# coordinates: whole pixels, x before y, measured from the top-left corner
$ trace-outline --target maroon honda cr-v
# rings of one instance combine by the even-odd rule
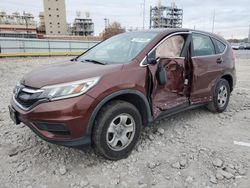
[[[130,32],[118,35],[98,44],[81,55],[69,61],[53,64],[36,69],[25,75],[15,88],[9,109],[11,117],[16,124],[24,123],[43,139],[49,142],[66,146],[80,146],[90,143],[97,152],[108,159],[115,160],[127,157],[138,141],[142,127],[151,124],[156,120],[186,110],[201,106],[207,106],[212,112],[223,112],[227,107],[230,95],[236,82],[235,73],[235,57],[230,45],[222,38],[213,34],[186,29],[166,29],[162,30],[152,30],[140,32]]]

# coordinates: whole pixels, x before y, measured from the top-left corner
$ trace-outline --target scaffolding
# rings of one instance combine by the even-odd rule
[[[177,8],[176,4],[174,3],[173,2],[171,6],[162,6],[160,2],[158,5],[159,6],[150,7],[150,28],[180,28],[182,27],[183,15],[183,9]]]
[[[0,37],[7,37],[26,38],[36,38],[37,36],[36,23],[32,14],[24,12],[22,14],[18,12],[15,12],[11,14],[6,14],[6,12],[4,11],[0,11]]]
[[[72,34],[76,36],[93,36],[94,34],[94,24],[92,20],[93,19],[85,18],[76,18],[73,24],[72,30]]]
[[[19,12],[15,12],[9,15],[5,13],[7,12],[1,11],[0,12],[0,24],[15,25],[27,25],[36,26],[36,22],[34,20],[34,16],[32,14],[23,12],[22,16]]]

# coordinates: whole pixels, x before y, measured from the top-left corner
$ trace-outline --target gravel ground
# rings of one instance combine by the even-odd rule
[[[0,187],[40,188],[75,187],[137,187],[141,188],[152,187],[168,187],[181,188],[185,187],[200,188],[216,188],[232,187],[249,188],[250,182],[250,147],[235,145],[233,141],[250,142],[250,73],[250,61],[245,53],[243,59],[238,51],[237,65],[238,81],[237,86],[232,94],[230,103],[226,112],[222,114],[213,114],[202,108],[182,113],[158,123],[155,127],[147,128],[143,131],[142,136],[136,148],[128,158],[116,162],[112,162],[95,155],[91,148],[80,150],[50,144],[42,140],[22,124],[18,126],[14,125],[9,117],[7,108],[13,87],[21,77],[32,69],[41,65],[68,59],[68,57],[32,58],[22,58],[0,59],[0,74],[1,78],[0,85],[0,159]]]

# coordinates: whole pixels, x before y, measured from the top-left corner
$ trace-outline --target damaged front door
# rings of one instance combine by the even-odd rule
[[[148,68],[152,78],[152,82],[151,99],[154,118],[158,117],[161,113],[185,105],[189,106],[189,94],[187,89],[189,82],[187,78],[188,66],[187,58],[185,58],[185,50],[187,50],[187,43],[189,34],[177,34],[168,38],[163,42],[153,51],[148,55],[148,60],[149,64]],[[152,63],[149,62],[156,62]]]

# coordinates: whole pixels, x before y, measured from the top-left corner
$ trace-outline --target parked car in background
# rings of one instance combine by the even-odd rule
[[[250,50],[250,44],[248,44],[245,46],[245,50]]]
[[[232,49],[227,41],[216,35],[209,33],[187,29],[164,29],[162,30],[151,30],[139,32],[129,32],[115,36],[97,45],[81,55],[69,61],[53,64],[38,68],[27,74],[23,78],[15,87],[9,108],[11,118],[17,124],[24,123],[43,139],[49,142],[66,146],[80,146],[90,143],[97,153],[110,160],[117,160],[127,157],[137,143],[143,126],[147,126],[158,120],[186,110],[190,110],[204,105],[213,112],[222,113],[227,107],[229,102],[230,94],[233,90],[236,82],[235,73],[235,57]]]
[[[244,44],[240,44],[238,49],[241,50],[245,50],[245,45]]]
[[[233,50],[239,50],[239,46],[235,45],[231,46]]]

